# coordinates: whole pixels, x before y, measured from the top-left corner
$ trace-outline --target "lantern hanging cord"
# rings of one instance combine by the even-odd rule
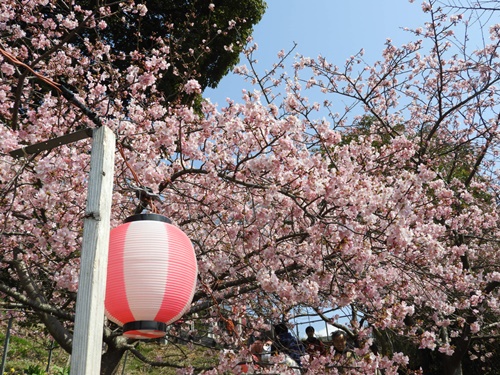
[[[129,163],[126,157],[124,152],[123,147],[120,143],[117,143],[117,147],[124,162],[126,166],[132,174],[135,183],[139,186],[135,187],[131,186],[131,190],[135,190],[136,196],[140,201],[135,211],[135,215],[141,213],[143,209],[147,209],[148,205],[151,209],[151,213],[158,213],[158,210],[153,200],[157,200],[161,202],[161,199],[159,195],[153,193],[151,189],[144,186],[141,182],[138,175]]]

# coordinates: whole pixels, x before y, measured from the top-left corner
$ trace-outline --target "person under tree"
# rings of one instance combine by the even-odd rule
[[[311,359],[320,355],[325,355],[326,353],[325,347],[322,341],[315,337],[315,332],[314,327],[308,326],[305,331],[307,335],[307,339],[304,342],[307,354],[309,354]]]
[[[300,368],[301,365],[301,356],[305,354],[304,348],[302,344],[288,331],[288,327],[283,323],[279,323],[274,327],[275,337],[275,347],[273,351],[277,351],[286,354],[291,358],[297,363]]]

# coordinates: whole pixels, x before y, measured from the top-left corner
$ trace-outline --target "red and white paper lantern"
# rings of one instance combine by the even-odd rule
[[[170,223],[170,220],[163,216],[155,214],[141,214],[129,217],[123,224],[111,230],[109,251],[105,305],[105,313],[110,320],[123,327],[123,336],[139,339],[159,338],[164,336],[168,325],[179,319],[189,309],[195,291],[197,275],[197,264],[194,249],[191,242],[184,232]]]

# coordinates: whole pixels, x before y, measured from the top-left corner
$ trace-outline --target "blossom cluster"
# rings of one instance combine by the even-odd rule
[[[36,11],[53,2],[34,0],[23,6],[12,0],[0,3],[0,30],[6,30],[0,58],[0,125],[0,195],[2,219],[1,265],[15,282],[30,276],[36,285],[45,286],[52,305],[61,309],[78,288],[78,270],[88,178],[90,144],[89,140],[14,160],[9,151],[95,125],[89,110],[117,134],[118,144],[111,225],[118,223],[138,209],[137,187],[150,187],[157,198],[148,208],[168,216],[188,234],[196,248],[199,264],[200,288],[195,295],[192,312],[210,305],[204,312],[207,324],[215,322],[222,308],[216,301],[223,301],[235,311],[251,311],[259,328],[284,317],[297,306],[308,306],[320,311],[345,308],[360,312],[348,327],[359,340],[353,373],[368,373],[380,367],[390,374],[409,366],[407,353],[373,353],[374,332],[395,332],[408,338],[416,347],[450,356],[456,352],[455,341],[495,333],[492,317],[500,316],[497,285],[500,280],[498,241],[499,235],[497,197],[498,112],[498,28],[492,27],[493,44],[477,52],[474,59],[449,58],[452,45],[438,41],[423,55],[424,43],[419,41],[398,47],[388,40],[381,60],[368,67],[360,54],[350,57],[342,68],[324,58],[296,58],[293,77],[280,73],[281,63],[267,76],[253,78],[258,85],[255,91],[244,91],[239,102],[230,100],[221,108],[206,100],[197,108],[168,101],[158,85],[166,71],[178,68],[168,43],[159,39],[152,50],[122,54],[106,39],[84,38],[78,43],[64,38],[79,28],[105,29],[109,10],[101,9],[102,19],[81,7],[46,19]],[[206,373],[230,372],[242,359],[237,355],[221,353],[219,366]],[[188,95],[201,94],[203,88],[197,79],[188,76],[180,89]],[[148,13],[146,6],[127,1],[127,11],[142,18]],[[59,82],[69,86],[75,95],[71,102],[61,93]],[[244,340],[220,331],[221,339],[235,345]],[[326,362],[318,361],[310,370],[321,372]],[[254,70],[245,66],[235,71],[246,76]],[[308,100],[313,93],[320,94],[324,101]],[[437,40],[419,29],[417,36]],[[449,20],[451,27],[463,21],[456,17]],[[425,12],[433,11],[431,4],[422,4]]]

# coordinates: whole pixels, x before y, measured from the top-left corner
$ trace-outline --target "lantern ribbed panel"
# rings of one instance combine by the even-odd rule
[[[169,277],[167,284],[167,289],[158,313],[155,320],[165,322],[168,324],[177,320],[188,311],[195,291],[197,275],[197,264],[193,247],[188,237],[178,228],[167,223],[169,231],[168,240],[169,253],[168,268],[167,274],[175,277]],[[190,249],[191,254],[190,258],[186,256],[186,249]],[[183,308],[178,310],[181,306]]]
[[[154,321],[169,324],[177,320],[189,309],[195,291],[197,274],[197,265],[193,247],[189,239],[179,228],[164,222],[148,220],[132,221],[111,230],[105,307],[107,318],[121,326],[127,323],[138,321]],[[145,339],[148,333],[144,331]]]

